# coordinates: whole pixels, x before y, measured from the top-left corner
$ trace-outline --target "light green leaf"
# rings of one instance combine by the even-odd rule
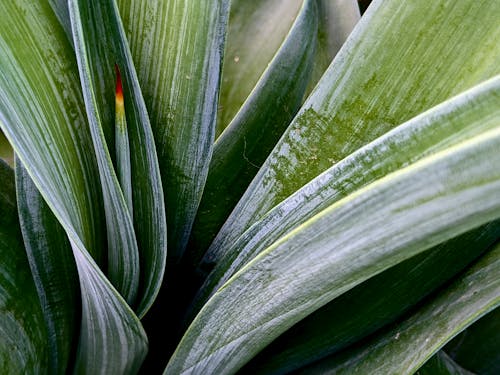
[[[207,174],[213,145],[224,40],[229,9],[228,0],[187,1],[183,0],[154,1],[119,0],[118,2],[139,80],[150,117],[157,148],[166,201],[169,245],[169,257],[174,263],[183,253],[201,197]]]
[[[498,348],[500,347],[500,307],[497,308],[483,317],[451,341],[444,349],[454,360],[462,366],[478,374],[493,375],[500,373],[500,352]]]
[[[231,211],[301,105],[302,100],[312,68],[316,40],[318,13],[315,0],[306,0],[285,40],[245,102],[224,132],[216,141],[205,188],[193,229],[190,247],[190,255],[198,262],[206,249],[215,236],[217,231]]]
[[[47,331],[41,307],[31,273],[29,263],[24,248],[17,215],[14,176],[12,169],[0,160],[0,267],[0,369],[2,373],[11,374],[40,374],[47,373],[49,368],[48,358],[49,356]]]
[[[500,170],[496,167],[500,162],[500,126],[493,130],[431,156],[383,178],[339,201],[304,223],[268,248],[238,272],[214,294],[195,319],[181,341],[167,367],[167,373],[181,373],[187,371],[201,371],[219,373],[231,373],[238,369],[270,342],[293,325],[311,313],[348,290],[382,271],[440,243],[499,217],[500,213]]]
[[[496,2],[469,0],[440,0],[429,3],[420,1],[375,0],[329,68],[255,178],[208,250],[207,258],[214,260],[251,225],[277,204],[315,177],[365,144],[424,111],[500,72],[500,52],[498,20],[500,16],[500,8]]]
[[[500,222],[496,221],[455,238],[407,260],[371,278],[340,296],[299,322],[274,341],[244,367],[242,374],[285,374],[335,353],[373,333],[399,318],[432,292],[451,279],[491,247],[500,236]]]
[[[448,356],[445,352],[441,350],[437,353],[424,364],[424,366],[419,369],[416,375],[474,375],[472,372],[468,371],[461,367]]]
[[[271,210],[259,221],[254,224],[238,239],[224,248],[218,249],[218,253],[223,254],[215,268],[209,275],[198,295],[197,305],[201,307],[208,297],[232,276],[237,271],[267,247],[307,219],[349,194],[388,174],[408,165],[424,157],[437,152],[497,126],[500,115],[500,75],[447,101],[412,119],[350,155],[307,184]],[[205,262],[213,262],[213,259],[205,258]]]
[[[0,125],[39,191],[65,230],[71,242],[79,276],[82,301],[82,322],[77,357],[78,366],[94,373],[102,372],[107,373],[120,372],[124,369],[137,368],[144,357],[147,343],[141,324],[135,315],[101,272],[90,254],[99,260],[102,255],[102,202],[91,138],[87,128],[83,102],[72,49],[65,34],[48,3],[16,0],[7,2],[0,2],[0,20],[4,28],[0,38]]]
[[[312,374],[362,374],[413,373],[452,338],[482,316],[500,305],[500,247],[498,244],[464,275],[451,285],[429,301],[404,321],[377,335],[362,345],[349,351],[342,355],[329,359],[328,363],[321,363],[313,370],[305,373]]]
[[[96,3],[70,1],[70,11],[74,25],[76,50],[81,70],[84,94],[86,99],[95,147],[98,152],[98,159],[105,198],[106,216],[108,223],[108,247],[110,245],[111,281],[123,280],[118,284],[128,283],[129,293],[128,297],[133,300],[134,290],[138,289],[139,297],[137,312],[140,317],[149,309],[159,291],[164,273],[166,258],[166,221],[161,180],[155,146],[148,116],[115,2],[110,0]],[[110,154],[101,129],[108,128],[112,129],[115,124],[115,88],[114,67],[115,63],[119,66],[122,76],[130,149],[131,175],[134,222],[133,226],[125,200],[113,167]],[[137,232],[137,245],[135,236],[134,227]]]
[[[217,123],[217,137],[228,126],[256,85],[264,72],[287,36],[303,5],[307,1],[301,0],[257,0],[253,1],[239,0],[232,0],[229,20],[220,94],[220,99]],[[316,36],[310,34],[311,38]],[[311,33],[316,34],[316,30]]]
[[[19,218],[28,258],[42,308],[48,333],[49,360],[51,373],[64,374],[72,370],[68,367],[71,355],[74,355],[74,346],[77,342],[79,327],[80,314],[76,308],[79,304],[79,294],[78,275],[71,247],[64,230],[45,203],[22,165],[18,162],[16,166],[16,183]]]

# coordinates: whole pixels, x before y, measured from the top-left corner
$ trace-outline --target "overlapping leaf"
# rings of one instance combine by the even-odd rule
[[[499,217],[500,197],[497,193],[500,186],[500,170],[496,167],[500,161],[500,127],[431,156],[387,176],[339,201],[312,218],[272,245],[238,272],[216,292],[194,320],[170,361],[166,370],[177,374],[186,371],[202,371],[226,373],[234,372],[275,338],[303,318],[348,290],[380,272],[435,245]]]
[[[300,187],[365,144],[420,113],[500,72],[498,61],[500,56],[498,19],[500,15],[500,7],[494,2],[467,0],[458,2],[450,0],[428,2],[402,2],[397,0],[379,1],[375,0],[327,71],[257,175],[211,245],[204,262],[216,262],[230,245],[254,222]]]
[[[479,318],[500,305],[500,246],[496,245],[492,250],[455,282],[429,301],[404,321],[381,333],[359,346],[347,352],[315,366],[313,370],[304,372],[310,374],[404,373],[413,373],[452,338]]]
[[[82,322],[77,355],[78,368],[98,369],[105,372],[118,372],[127,368],[137,368],[144,357],[147,343],[142,327],[136,316],[102,273],[91,255],[99,262],[103,259],[102,212],[102,201],[97,166],[87,125],[73,51],[65,34],[48,3],[17,0],[0,4],[0,19],[4,28],[0,36],[0,125],[39,191],[65,230],[71,241],[78,271],[82,300]]]
[[[198,295],[197,305],[199,310],[206,299],[228,280],[238,270],[267,247],[307,219],[313,216],[333,203],[377,179],[424,157],[437,152],[497,126],[500,115],[500,76],[497,76],[407,122],[355,152],[320,175],[274,208],[233,243],[229,247],[214,270],[209,275]]]
[[[161,1],[118,0],[119,6],[146,105],[149,112],[158,154],[167,210],[169,257],[174,263],[183,253],[200,200],[207,173],[213,146],[224,40],[229,8],[229,0],[187,1],[183,0]]]
[[[46,373],[49,368],[48,334],[46,329],[41,307],[31,273],[30,267],[23,244],[17,213],[13,170],[0,159],[0,254],[1,260],[0,267],[0,370],[5,373]]]
[[[312,70],[319,16],[315,0],[306,0],[283,44],[234,118],[229,125],[216,141],[204,192],[193,228],[190,252],[196,252],[196,256],[190,254],[197,263],[221,225],[227,217],[299,108]],[[237,84],[233,82],[230,90],[238,88]],[[239,8],[239,10],[247,8],[249,4]]]

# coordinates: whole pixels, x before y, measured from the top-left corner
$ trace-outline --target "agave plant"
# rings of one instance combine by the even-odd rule
[[[432,374],[499,373],[500,243],[500,2],[484,0],[374,0],[362,16],[355,0],[175,0],[153,1],[127,0],[1,0],[0,5],[0,126],[16,157],[14,169],[0,159],[0,368],[2,373],[114,373],[219,374],[233,373]]]

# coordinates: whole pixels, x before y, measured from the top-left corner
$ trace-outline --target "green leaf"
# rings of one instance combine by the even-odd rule
[[[195,319],[184,336],[165,370],[170,373],[202,370],[206,372],[229,373],[238,369],[270,342],[300,320],[343,293],[371,277],[433,246],[499,217],[500,207],[500,170],[496,167],[500,161],[500,127],[431,156],[383,178],[339,201],[304,223],[268,248],[238,272],[214,294]]]
[[[218,260],[229,244],[235,241],[255,221],[306,183],[365,144],[424,111],[500,72],[500,52],[498,20],[500,16],[500,8],[493,2],[440,0],[430,3],[393,0],[376,0],[360,21],[346,43],[256,176],[208,250],[207,259]]]
[[[72,49],[65,34],[48,3],[16,0],[0,3],[0,20],[4,28],[0,40],[0,125],[39,191],[65,230],[71,242],[78,272],[82,301],[82,322],[77,357],[78,370],[87,369],[91,373],[120,373],[124,370],[138,368],[145,355],[147,341],[142,326],[135,315],[99,269],[91,254],[100,260],[102,253],[102,200],[98,183],[97,168],[90,135],[86,126],[86,118]]]
[[[238,239],[224,248],[218,249],[218,253],[223,254],[198,294],[194,309],[200,308],[207,298],[243,266],[278,239],[306,220],[337,201],[376,180],[424,157],[437,152],[497,126],[500,113],[500,75],[447,101],[412,119],[350,155],[313,180],[274,208],[259,221],[255,223]],[[207,257],[204,261],[214,261]]]
[[[289,0],[285,2],[280,0],[258,0],[254,1],[238,0],[232,0],[227,36],[226,49],[224,60],[217,125],[217,137],[228,126],[256,86],[258,82],[289,33],[290,29],[308,0]],[[315,38],[316,31],[311,31],[309,38]]]
[[[28,373],[32,374],[45,373],[49,370],[48,356],[49,357],[47,330],[45,326],[45,322],[23,243],[17,215],[14,176],[12,169],[4,162],[0,160],[0,224],[0,330],[1,334],[0,345],[0,368],[3,373],[14,374]]]
[[[77,341],[79,327],[80,313],[79,309],[80,301],[77,270],[70,244],[63,229],[42,198],[22,165],[18,162],[16,166],[16,183],[19,218],[27,254],[43,312],[48,333],[48,339],[50,372],[62,374],[69,372],[69,362],[75,354],[73,349]]]
[[[150,117],[157,148],[166,201],[169,245],[169,257],[174,263],[183,253],[201,197],[207,174],[213,146],[222,57],[228,12],[228,0],[186,1],[182,0],[162,1],[150,1],[118,0],[119,6],[142,90]]]
[[[230,213],[252,179],[300,107],[311,71],[315,49],[318,18],[316,0],[307,0],[301,9],[288,35],[240,110],[222,134],[216,141],[205,188],[193,229],[190,250],[196,252],[195,262],[198,262],[219,228]]]
[[[419,375],[473,375],[473,372],[468,371],[461,367],[448,356],[445,352],[441,350],[437,353],[424,364],[424,366],[419,369],[416,374]]]
[[[242,373],[253,374],[285,374],[332,354],[380,329],[400,317],[424,298],[460,272],[493,245],[500,236],[500,222],[497,221],[467,233],[437,246],[432,249],[407,260],[371,278],[340,296],[302,320],[278,338],[247,365]]]
[[[476,322],[450,342],[444,349],[454,360],[462,366],[478,374],[493,375],[500,373],[500,352],[498,349],[500,346],[500,308],[497,308]]]
[[[316,85],[350,34],[360,18],[360,12],[357,0],[317,0],[319,9],[320,19],[318,30],[318,44],[316,50],[314,68],[307,92],[309,94]]]
[[[154,301],[162,282],[166,260],[166,221],[162,186],[155,146],[147,112],[142,96],[118,11],[114,1],[104,1],[97,3],[69,1],[74,29],[77,57],[80,64],[83,85],[95,148],[97,152],[105,198],[106,216],[108,224],[108,245],[112,245],[110,257],[112,281],[122,280],[119,285],[126,283],[130,289],[128,297],[133,300],[134,290],[139,288],[139,302],[136,310],[139,316],[144,315]],[[114,68],[115,63],[119,66],[123,77],[123,92],[130,146],[131,176],[133,199],[134,227],[113,166],[110,154],[101,129],[111,128],[115,125]],[[134,226],[137,233],[137,245],[135,237]]]
[[[365,343],[323,363],[318,364],[313,370],[304,373],[313,374],[394,373],[413,373],[452,338],[482,316],[500,305],[500,246],[496,245],[490,252],[483,257],[461,277],[447,288],[430,300],[413,314],[402,322],[372,338]]]

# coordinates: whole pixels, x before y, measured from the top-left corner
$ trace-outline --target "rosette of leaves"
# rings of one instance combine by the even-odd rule
[[[500,302],[500,24],[500,5],[497,1],[459,0],[374,0],[361,18],[357,1],[349,0],[205,0],[140,1],[136,0],[4,0],[0,2],[0,119],[2,156],[12,146],[16,161],[0,162],[0,368],[2,373],[78,373],[255,374],[314,373],[409,374],[499,373],[498,306]]]

